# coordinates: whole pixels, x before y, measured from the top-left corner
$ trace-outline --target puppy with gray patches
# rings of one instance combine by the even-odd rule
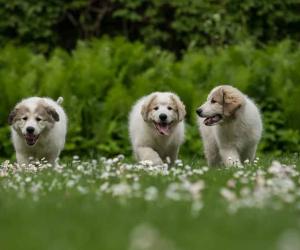
[[[35,160],[39,160],[44,159],[54,166],[57,165],[57,160],[61,151],[64,147],[67,128],[67,117],[61,105],[63,99],[61,96],[56,102],[49,98],[31,97],[20,101],[11,112],[8,119],[8,122],[11,127],[11,132],[12,140],[16,153],[17,162],[20,164],[28,164],[31,158]]]
[[[129,117],[129,133],[135,158],[139,161],[149,160],[155,165],[160,165],[167,161],[168,157],[173,163],[177,158],[180,146],[184,140],[184,118],[186,114],[185,107],[181,100],[176,94],[169,92],[154,92],[149,95],[142,97],[133,107]]]
[[[254,102],[236,88],[228,85],[222,85],[213,89],[208,96],[207,101],[197,109],[199,128],[204,144],[204,152],[209,166],[219,165],[223,163],[225,166],[240,165],[246,160],[252,161],[255,157],[257,146],[261,138],[263,126],[260,113]]]

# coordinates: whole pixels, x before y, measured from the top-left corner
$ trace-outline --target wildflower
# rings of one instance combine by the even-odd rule
[[[157,199],[158,195],[158,191],[156,187],[152,186],[151,186],[149,187],[145,190],[145,192],[144,199],[148,201],[152,201]]]
[[[223,197],[228,201],[235,201],[237,198],[235,194],[235,193],[230,190],[226,188],[222,188],[220,192]]]

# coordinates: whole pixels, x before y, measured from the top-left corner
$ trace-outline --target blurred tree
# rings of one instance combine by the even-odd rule
[[[258,45],[288,38],[298,40],[300,39],[300,32],[299,28],[300,22],[300,0],[246,0],[242,1],[236,0],[213,1],[189,0],[78,0],[41,0],[37,1],[31,0],[0,0],[0,45],[12,41],[18,44],[28,44],[39,51],[46,52],[59,45],[69,50],[74,48],[78,39],[89,39],[93,37],[99,37],[106,34],[111,36],[122,35],[131,40],[139,40],[149,45],[156,45],[179,54],[191,47],[201,47],[209,45],[220,46],[231,44],[237,44],[249,40]]]

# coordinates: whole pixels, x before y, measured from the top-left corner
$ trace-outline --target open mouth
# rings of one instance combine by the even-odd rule
[[[157,130],[161,135],[166,135],[167,137],[170,133],[171,123],[159,122],[161,123],[154,122],[154,125]]]
[[[31,146],[35,145],[39,137],[39,135],[29,134],[27,134],[23,137],[25,137],[26,143],[30,146]]]
[[[208,117],[204,120],[204,124],[207,126],[211,126],[216,124],[220,121],[222,120],[222,116],[218,114],[210,117]]]

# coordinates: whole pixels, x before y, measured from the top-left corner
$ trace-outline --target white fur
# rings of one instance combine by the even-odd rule
[[[204,118],[198,118],[199,129],[201,134],[204,145],[205,155],[209,166],[219,165],[223,163],[225,166],[240,165],[247,159],[251,161],[255,158],[256,149],[262,134],[262,120],[258,109],[254,103],[245,95],[240,92],[240,93],[244,98],[244,103],[235,113],[231,119],[225,120],[212,126],[206,126],[204,123]],[[207,102],[202,105],[203,113],[211,115],[217,112],[218,106],[211,104],[210,94]],[[213,89],[211,93],[212,93],[219,87]]]
[[[26,107],[33,113],[37,106],[40,101],[42,100],[48,105],[55,109],[59,116],[59,121],[54,122],[53,126],[49,130],[45,130],[39,129],[37,122],[32,119],[25,122],[28,124],[22,126],[22,128],[18,127],[16,123],[11,126],[11,132],[13,144],[16,152],[17,162],[20,164],[28,164],[31,157],[32,159],[39,160],[44,159],[53,165],[57,165],[57,160],[60,154],[64,147],[66,134],[67,130],[67,117],[63,109],[59,104],[61,104],[63,99],[59,98],[57,102],[56,102],[49,98],[32,97],[23,100],[15,106],[17,107],[21,105]],[[24,131],[28,125],[33,126],[40,134],[39,138],[35,145],[29,146],[26,142],[23,135],[26,132]],[[41,127],[45,127],[45,125]]]
[[[149,160],[156,165],[164,163],[169,157],[172,163],[177,159],[179,148],[184,140],[184,121],[176,120],[174,111],[167,110],[167,106],[170,102],[170,96],[172,95],[179,99],[175,94],[168,92],[155,92],[147,96],[141,97],[133,107],[129,117],[129,130],[130,138],[135,157],[138,161]],[[168,116],[168,121],[174,120],[174,124],[169,135],[161,135],[155,128],[151,121],[149,122],[145,121],[141,113],[143,105],[155,94],[157,97],[157,102],[160,108],[157,112],[155,110],[151,115],[153,120],[157,121],[160,112],[166,113]],[[185,116],[185,110],[183,104],[184,114]]]

